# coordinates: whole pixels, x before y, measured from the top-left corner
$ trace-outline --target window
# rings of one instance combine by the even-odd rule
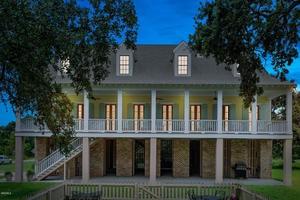
[[[62,61],[62,69],[63,73],[67,73],[68,69],[69,69],[70,63],[69,59],[66,59]]]
[[[79,119],[83,119],[84,117],[84,108],[83,104],[78,104],[77,107],[77,118]]]
[[[129,56],[127,55],[121,55],[120,58],[120,69],[119,67],[120,71],[120,75],[128,75],[129,73]]]
[[[106,130],[108,130],[112,131],[116,130],[115,115],[116,117],[116,105],[114,104],[106,104]]]
[[[163,130],[166,131],[171,131],[172,129],[172,124],[173,110],[173,106],[171,105],[163,105]]]
[[[143,128],[144,111],[144,105],[142,104],[135,104],[134,107],[134,129],[135,131],[140,130],[144,129]]]
[[[190,112],[191,128],[190,126],[191,130],[191,131],[195,131],[199,129],[200,127],[200,123],[198,122],[197,121],[201,119],[201,106],[199,105],[191,105],[190,108]]]
[[[223,130],[225,131],[229,131],[229,121],[228,123],[229,119],[229,107],[228,105],[224,105],[223,108],[223,114],[224,126]]]
[[[188,56],[184,56],[180,55],[182,56],[178,56],[178,75],[187,75],[188,73]]]

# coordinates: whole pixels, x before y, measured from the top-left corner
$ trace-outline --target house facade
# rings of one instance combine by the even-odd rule
[[[16,179],[22,181],[23,137],[36,137],[36,179],[41,180],[53,175],[60,175],[67,179],[81,177],[84,182],[96,177],[109,176],[144,176],[149,177],[149,181],[154,182],[159,176],[186,177],[197,177],[205,179],[214,179],[216,183],[222,183],[224,178],[235,178],[236,172],[234,168],[238,164],[246,166],[246,177],[268,179],[272,176],[272,140],[282,140],[284,145],[284,184],[291,185],[292,143],[292,83],[281,82],[264,72],[259,73],[260,80],[259,84],[264,90],[263,96],[255,96],[255,102],[248,108],[244,107],[242,99],[239,95],[240,76],[238,72],[238,65],[233,65],[231,71],[217,65],[213,58],[206,58],[191,51],[186,43],[183,42],[177,45],[138,45],[135,51],[129,50],[122,46],[111,58],[110,74],[101,85],[93,87],[94,99],[89,99],[86,92],[80,95],[76,95],[70,85],[70,80],[58,74],[57,81],[63,85],[64,91],[74,104],[73,114],[75,123],[76,137],[72,143],[73,149],[66,159],[57,149],[50,138],[51,132],[46,128],[42,130],[36,126],[31,118],[23,118],[17,117],[16,128]],[[286,120],[280,121],[273,121],[271,117],[272,99],[282,95],[286,95]]]

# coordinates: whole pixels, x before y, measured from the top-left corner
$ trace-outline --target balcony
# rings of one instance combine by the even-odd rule
[[[188,120],[188,128],[186,131],[185,120],[171,120],[155,119],[155,128],[156,129],[152,130],[152,121],[149,119],[140,120],[128,119],[122,119],[121,122],[121,130],[118,130],[118,120],[114,119],[113,120],[99,119],[88,119],[88,129],[84,128],[84,119],[74,119],[74,128],[76,132],[105,133],[169,133],[174,134],[178,133],[197,134],[284,134],[288,134],[287,121],[279,121],[257,120],[257,128],[254,132],[252,129],[252,122],[248,120],[222,120],[222,131],[218,132],[218,120]],[[33,119],[29,118],[25,118],[21,120],[20,132],[44,132],[49,131],[46,126],[41,128],[35,124]]]

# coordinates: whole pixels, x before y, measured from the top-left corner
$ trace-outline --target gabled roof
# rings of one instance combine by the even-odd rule
[[[233,76],[231,71],[226,70],[224,64],[217,65],[213,57],[205,58],[192,53],[191,60],[191,76],[182,77],[178,76],[174,76],[174,66],[173,64],[174,54],[173,50],[185,43],[181,43],[178,45],[137,45],[137,47],[133,54],[134,59],[134,63],[132,76],[116,76],[116,56],[114,53],[111,58],[111,67],[109,68],[110,74],[102,83],[107,84],[180,84],[187,85],[185,84],[198,85],[225,85],[240,84],[240,78]],[[289,82],[283,82],[271,76],[265,72],[259,73],[260,81],[259,85],[294,85]],[[58,80],[59,82],[67,83],[68,79]]]

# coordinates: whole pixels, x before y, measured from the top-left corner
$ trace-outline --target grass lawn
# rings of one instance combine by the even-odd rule
[[[34,194],[51,186],[55,185],[57,183],[38,182],[32,182],[28,183],[0,183],[0,199],[10,200],[15,199],[21,200],[26,199],[26,197],[30,194]]]
[[[15,164],[14,163],[10,164],[0,165],[0,173],[4,173],[8,171],[13,172],[15,172]],[[34,164],[35,161],[33,160],[24,160],[23,165],[24,163],[24,172],[28,172],[26,171],[30,170],[34,171],[34,166],[35,162]]]
[[[293,186],[289,187],[285,186],[249,186],[250,189],[264,195],[265,196],[270,198],[273,200],[299,200],[300,198],[300,160],[296,160],[298,161],[293,164]],[[272,175],[274,179],[278,180],[282,180],[283,174],[282,169],[273,169],[272,171]]]

